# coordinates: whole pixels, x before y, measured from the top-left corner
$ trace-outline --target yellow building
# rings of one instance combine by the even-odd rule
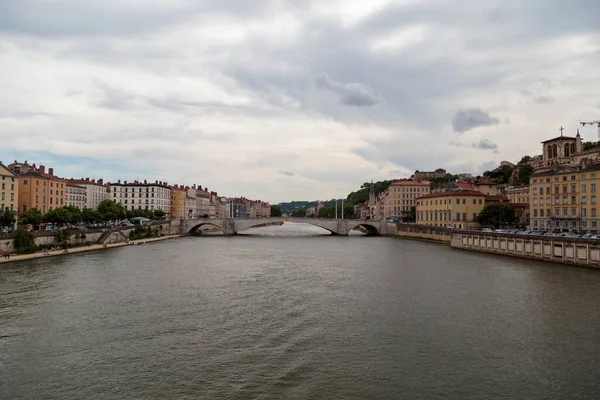
[[[5,209],[9,209],[11,211],[16,213],[18,206],[18,180],[16,175],[6,166],[0,162],[1,189],[0,206],[0,212],[4,212]]]
[[[454,190],[456,191],[436,192],[420,197],[416,199],[416,210],[417,224],[428,225],[442,227],[450,227],[460,229],[477,229],[481,226],[475,219],[485,206],[485,194],[478,191],[468,190]]]
[[[587,232],[597,233],[600,226],[600,216],[598,198],[598,188],[600,188],[600,163],[593,163],[588,160],[584,160],[578,165],[560,165],[554,171],[538,172],[533,174],[530,180],[530,207],[531,211],[530,220],[530,226],[532,230]]]
[[[484,182],[479,182],[475,184],[475,190],[476,190],[488,196],[494,196],[499,194],[498,185],[497,183],[489,181],[482,181]]]
[[[389,194],[387,198],[388,204],[386,211],[386,217],[393,217],[391,216],[404,217],[409,213],[411,208],[416,206],[416,200],[417,198],[430,193],[430,184],[428,181],[418,180],[393,180],[388,190]]]
[[[186,218],[186,188],[175,185],[171,191],[171,200],[170,205],[171,211],[170,216],[174,219],[181,219]]]
[[[36,208],[43,213],[66,205],[66,181],[58,177],[53,174],[53,168],[49,168],[47,173],[44,166],[30,165],[26,163],[20,163],[14,162],[7,167],[16,174],[18,178],[18,213],[20,214],[32,208]]]

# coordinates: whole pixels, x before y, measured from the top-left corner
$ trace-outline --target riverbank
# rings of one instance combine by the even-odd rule
[[[86,246],[76,247],[68,249],[68,252],[64,252],[63,250],[47,251],[46,255],[38,251],[38,252],[29,254],[11,255],[9,259],[0,258],[0,264],[22,261],[40,258],[45,258],[93,251],[104,250],[113,248],[133,245],[133,243],[141,244],[146,243],[176,238],[183,236],[181,235],[167,235],[159,237],[143,239],[127,243],[123,242],[103,245],[101,244],[97,244]]]

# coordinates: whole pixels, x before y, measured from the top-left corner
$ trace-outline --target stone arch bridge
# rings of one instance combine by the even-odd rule
[[[182,233],[190,234],[195,232],[203,226],[207,225],[216,227],[223,232],[224,235],[235,235],[250,228],[269,225],[281,222],[289,222],[304,223],[320,227],[330,232],[335,235],[347,235],[352,230],[359,227],[363,227],[367,231],[367,235],[374,236],[382,234],[387,234],[387,222],[379,220],[328,219],[318,218],[292,218],[271,217],[267,218],[225,218],[203,219],[190,219],[182,221]]]

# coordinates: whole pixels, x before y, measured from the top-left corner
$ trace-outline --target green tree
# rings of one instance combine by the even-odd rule
[[[278,205],[271,205],[270,210],[270,216],[273,217],[281,217],[283,213],[281,207]]]
[[[21,214],[20,219],[19,219],[21,224],[31,224],[36,230],[42,222],[43,220],[43,216],[39,210],[35,208],[32,208]]]
[[[122,204],[116,202],[110,199],[105,199],[99,204],[97,209],[103,221],[114,221],[124,219],[126,216],[126,211]]]
[[[82,221],[88,223],[97,223],[102,222],[102,218],[99,212],[95,209],[86,209],[82,211],[81,216]]]
[[[484,207],[476,219],[482,226],[492,226],[496,228],[507,225],[513,225],[516,219],[515,209],[508,204],[498,203],[494,203]]]
[[[529,184],[530,178],[534,170],[532,166],[527,164],[519,166],[519,182],[522,184]]]
[[[63,207],[61,208],[63,208],[67,211],[69,215],[68,219],[68,223],[75,224],[80,223],[82,220],[82,211],[78,208],[72,205],[68,205]]]
[[[584,151],[591,150],[600,146],[600,142],[599,142],[587,141],[589,142],[584,142],[582,147]]]
[[[295,210],[291,213],[292,218],[293,217],[306,217],[306,210],[303,208],[299,208]]]
[[[161,218],[166,216],[166,214],[163,210],[157,209],[156,211],[155,209],[153,213],[155,218]]]
[[[5,209],[0,216],[0,226],[5,226],[3,227],[12,226],[16,221],[16,217],[14,212],[9,210],[9,208],[5,208]]]
[[[34,234],[28,231],[22,226],[19,225],[16,231],[14,241],[14,245],[18,252],[31,252],[35,250],[35,239]]]
[[[324,207],[320,209],[317,216],[320,218],[334,218],[335,216],[335,207],[330,207],[332,206],[328,207]]]
[[[528,155],[526,155],[522,157],[522,158],[518,163],[518,165],[524,165],[531,160],[531,157]]]
[[[57,224],[63,224],[70,223],[71,219],[71,214],[67,208],[61,207],[48,211],[43,217],[43,221],[52,223]]]

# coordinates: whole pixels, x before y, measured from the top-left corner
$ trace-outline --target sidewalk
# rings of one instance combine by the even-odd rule
[[[132,242],[128,243],[122,242],[123,243],[107,244],[105,245],[97,244],[72,248],[68,249],[68,253],[63,252],[63,250],[48,251],[46,256],[40,251],[31,254],[11,255],[10,259],[0,258],[0,264],[28,260],[32,259],[53,257],[92,251],[101,250],[132,245]],[[169,235],[156,238],[149,238],[133,241],[140,244],[170,239],[179,237],[182,235]]]

